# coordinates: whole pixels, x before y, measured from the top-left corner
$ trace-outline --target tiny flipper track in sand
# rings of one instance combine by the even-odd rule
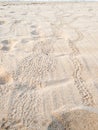
[[[74,82],[75,88],[76,86],[79,91],[80,95],[81,95],[83,104],[89,106],[94,106],[95,104],[95,102],[91,93],[87,88],[87,84],[86,83],[82,77],[81,75],[83,70],[82,71],[83,66],[82,65],[77,57],[78,53],[79,55],[79,50],[76,48],[75,43],[73,43],[70,39],[69,42],[69,47],[71,48],[72,52],[70,55],[70,58],[73,64],[74,68],[73,76],[74,80]]]

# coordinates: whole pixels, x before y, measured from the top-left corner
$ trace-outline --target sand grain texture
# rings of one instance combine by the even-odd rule
[[[14,2],[12,3],[0,3],[0,130],[98,130],[98,42],[98,3],[96,2],[64,3],[36,3],[38,4],[24,3],[18,4]]]

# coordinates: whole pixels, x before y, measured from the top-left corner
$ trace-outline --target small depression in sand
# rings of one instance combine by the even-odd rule
[[[3,25],[5,22],[6,21],[0,21],[0,25]]]
[[[2,43],[7,45],[8,43],[9,45],[9,40],[3,40]]]
[[[7,72],[5,70],[3,67],[0,67],[0,85],[3,85],[12,81],[12,79],[11,75]]]
[[[15,44],[15,40],[13,40],[7,39],[9,40],[5,40],[1,41],[1,50],[4,51],[10,51],[13,47]]]
[[[9,12],[12,13],[16,13],[13,11]]]
[[[84,109],[80,108],[82,109],[77,109],[67,112],[63,112],[54,114],[53,119],[53,120],[50,125],[49,125],[47,130],[98,130],[98,113],[96,114],[97,113],[89,109],[88,110]]]
[[[9,51],[11,49],[9,48],[11,47],[3,46],[1,50],[5,51]]]

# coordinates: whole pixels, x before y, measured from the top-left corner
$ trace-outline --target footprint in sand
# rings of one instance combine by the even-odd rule
[[[22,15],[27,15],[27,13],[22,13]]]
[[[13,11],[9,12],[12,13],[16,13]]]
[[[5,51],[9,51],[14,48],[15,44],[16,41],[14,40],[5,40],[1,41],[1,48],[0,46],[1,50]]]
[[[34,25],[31,26],[32,30],[31,35],[36,36],[40,35],[39,34],[36,26]]]
[[[91,8],[89,8],[88,11],[93,11],[93,9]]]
[[[0,25],[3,25],[5,22],[6,21],[0,21]]]
[[[34,30],[30,33],[33,35],[38,35],[37,31],[35,30]]]
[[[27,43],[32,39],[25,38],[21,40],[21,43]]]
[[[0,8],[0,10],[4,10],[4,8]]]
[[[4,68],[0,66],[0,85],[4,85],[4,84],[12,82],[12,78],[11,74],[8,73]]]
[[[31,28],[36,28],[36,26],[35,25],[31,25]]]
[[[11,47],[3,46],[1,50],[5,51],[9,51],[11,49],[9,48]]]

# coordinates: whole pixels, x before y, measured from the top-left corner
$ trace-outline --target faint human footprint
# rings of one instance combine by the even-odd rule
[[[13,11],[9,12],[12,13],[16,13]]]
[[[31,34],[35,36],[35,35],[39,35],[37,28],[35,25],[33,25],[31,26],[32,30]]]
[[[25,38],[21,40],[21,43],[25,43],[30,42],[28,41],[32,39],[30,39]]]
[[[1,50],[6,51],[8,51],[12,49],[15,45],[15,40],[13,40],[7,39],[9,40],[5,40],[1,41],[2,45]]]
[[[0,25],[3,25],[5,22],[6,21],[0,21]]]

